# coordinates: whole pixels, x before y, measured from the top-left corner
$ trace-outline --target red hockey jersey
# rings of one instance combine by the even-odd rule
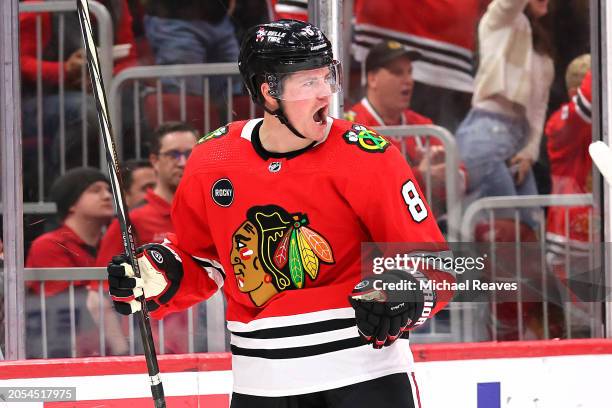
[[[364,61],[370,47],[383,40],[396,40],[410,49],[419,51],[424,57],[414,63],[414,80],[431,85],[471,93],[473,89],[473,58],[476,41],[475,37],[478,21],[488,0],[383,0],[379,1],[355,0],[355,32],[353,46],[353,53],[358,61]]]
[[[293,19],[308,22],[308,0],[270,0],[271,6],[273,10],[273,15],[275,20],[280,19]]]
[[[222,286],[227,300],[227,319],[233,357],[234,391],[251,395],[276,396],[301,394],[340,387],[394,373],[412,371],[412,358],[407,340],[401,340],[379,351],[361,343],[355,324],[355,315],[346,297],[361,278],[360,255],[362,242],[405,242],[421,252],[436,242],[438,248],[446,249],[446,244],[405,160],[390,142],[372,131],[350,122],[329,118],[327,136],[323,142],[289,154],[275,154],[264,151],[259,139],[260,119],[232,123],[202,138],[190,157],[173,203],[172,218],[176,233],[169,244],[183,260],[184,276],[178,291],[169,304],[152,313],[155,318],[185,308],[209,297]],[[429,270],[428,279],[453,281],[452,274]],[[438,302],[431,315],[446,304],[451,294],[438,292]]]
[[[591,76],[590,71],[585,77],[577,94],[572,101],[564,105],[551,116],[545,128],[545,132],[548,138],[547,146],[551,170],[553,194],[580,194],[592,192],[592,161],[588,152],[588,148],[592,140],[591,113]],[[588,250],[586,243],[590,241],[589,236],[590,224],[596,222],[588,219],[593,215],[590,207],[573,207],[568,209],[569,224],[566,228],[566,207],[551,207],[548,212],[547,229],[547,238],[550,251],[564,258],[565,250],[565,244],[569,239],[572,249],[579,252]]]

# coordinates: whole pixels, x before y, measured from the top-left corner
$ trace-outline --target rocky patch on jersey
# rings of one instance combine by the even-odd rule
[[[238,288],[242,293],[247,293],[255,306],[261,306],[276,294],[286,290],[301,289],[306,285],[306,275],[313,281],[318,277],[321,264],[334,264],[333,251],[326,239],[310,227],[307,215],[302,213],[290,213],[277,205],[252,206],[247,212],[247,218],[237,229],[232,237],[232,247],[230,258]]]
[[[374,153],[382,153],[390,146],[390,142],[385,138],[373,130],[361,125],[354,124],[351,129],[346,132],[343,136],[344,140],[349,144],[354,144],[364,151]]]
[[[197,144],[201,144],[215,138],[218,138],[228,133],[229,131],[229,124],[228,124],[217,129],[203,136],[198,140]]]
[[[228,207],[232,204],[234,197],[234,189],[232,184],[230,180],[226,178],[223,178],[216,181],[213,185],[211,189],[211,196],[214,202],[218,205],[222,207]]]

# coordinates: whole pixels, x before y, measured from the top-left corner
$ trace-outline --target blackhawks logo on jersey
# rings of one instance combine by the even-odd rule
[[[361,125],[354,124],[351,129],[346,132],[343,136],[344,140],[348,143],[357,145],[361,149],[367,152],[382,153],[390,146],[390,142],[385,138],[373,130]]]
[[[330,264],[334,263],[333,252],[327,240],[310,227],[307,215],[302,213],[290,213],[277,205],[254,206],[247,211],[247,219],[237,229],[232,237],[232,249],[230,255],[238,288],[242,293],[248,293],[255,306],[261,306],[277,293],[288,290],[305,287],[307,275],[313,282],[318,276],[321,263]]]
[[[228,133],[229,129],[229,125],[225,125],[203,136],[199,139],[197,143],[200,144],[204,143],[212,139],[221,137],[222,136]]]

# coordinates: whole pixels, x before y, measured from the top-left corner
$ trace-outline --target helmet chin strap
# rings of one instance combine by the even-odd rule
[[[282,107],[281,100],[277,99],[278,105],[279,103],[279,108],[273,111],[269,109],[263,103],[263,109],[268,113],[278,118],[280,122],[288,128],[293,134],[302,139],[306,139],[306,137],[301,134],[289,121],[284,112]]]

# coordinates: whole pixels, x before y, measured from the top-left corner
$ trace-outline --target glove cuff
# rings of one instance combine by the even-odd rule
[[[408,271],[395,269],[384,273],[393,275],[404,281],[415,282],[411,286],[417,289],[411,292],[411,297],[417,297],[414,300],[414,313],[411,317],[411,322],[406,326],[404,330],[408,330],[424,324],[431,315],[436,303],[435,291],[431,285],[429,279],[421,272],[417,270]]]

